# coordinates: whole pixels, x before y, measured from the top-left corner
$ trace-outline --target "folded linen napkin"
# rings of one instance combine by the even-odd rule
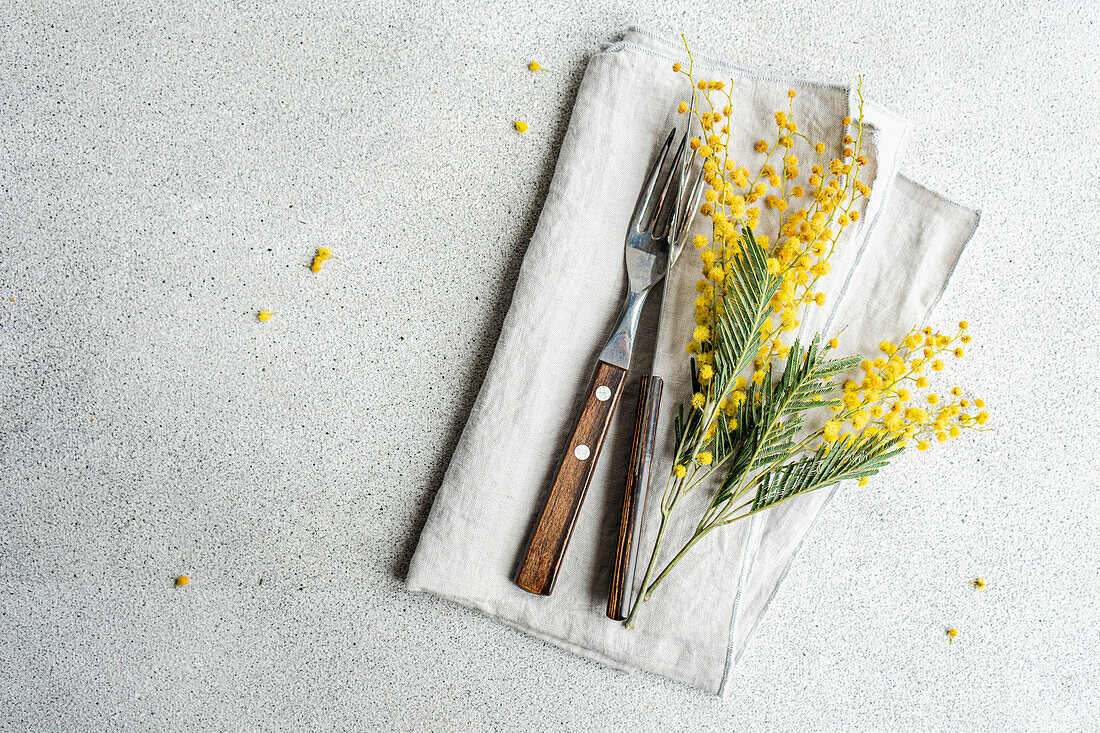
[[[670,71],[672,61],[685,61],[682,46],[633,29],[590,59],[541,216],[525,257],[494,356],[425,525],[407,577],[407,587],[457,601],[575,653],[624,670],[645,670],[719,694],[802,542],[835,491],[821,491],[795,499],[709,536],[666,580],[629,631],[604,616],[631,435],[637,377],[651,365],[667,379],[653,469],[658,478],[670,470],[673,413],[688,396],[684,343],[692,325],[698,261],[690,247],[670,276],[659,344],[653,344],[654,319],[642,323],[626,393],[610,429],[552,597],[534,596],[518,588],[513,581],[595,363],[626,291],[622,241],[635,198],[657,145],[679,119],[673,108],[690,93],[683,77]],[[842,347],[853,353],[870,353],[882,338],[896,338],[923,321],[940,296],[977,221],[977,213],[954,204],[897,174],[906,125],[900,118],[869,102],[864,108],[869,163],[861,177],[872,189],[858,227],[849,227],[824,282],[829,304],[806,319],[803,332],[846,326]],[[832,140],[832,156],[841,149],[841,117],[857,114],[853,88],[760,75],[696,53],[696,69],[703,77],[733,79],[731,155],[748,164],[754,141],[774,136],[773,110],[786,108],[788,89],[796,89],[798,125],[815,139]],[[647,562],[655,532],[662,480],[648,498],[640,562]],[[694,507],[684,506],[682,532],[689,533]],[[674,524],[667,546],[677,547]]]

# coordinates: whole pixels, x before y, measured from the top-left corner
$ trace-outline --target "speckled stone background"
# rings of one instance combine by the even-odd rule
[[[1096,3],[772,2],[715,4],[550,2],[329,4],[312,8],[244,3],[138,8],[5,3],[0,23],[0,723],[5,730],[869,730],[1087,730],[1100,716],[1097,394],[1100,151]],[[969,317],[975,337],[964,380],[992,406],[996,431],[901,460],[871,488],[844,492],[807,542],[723,701],[654,677],[625,675],[575,657],[456,606],[406,592],[401,581],[417,536],[485,369],[546,188],[586,56],[631,23],[677,35],[747,66],[840,82],[864,73],[866,94],[914,121],[904,172],[984,213],[937,316],[943,324]],[[318,245],[338,253],[316,276],[302,266]],[[253,318],[260,307],[280,313],[267,324]],[[982,593],[966,585],[977,574],[990,582]],[[519,117],[532,125],[523,137],[510,126]]]

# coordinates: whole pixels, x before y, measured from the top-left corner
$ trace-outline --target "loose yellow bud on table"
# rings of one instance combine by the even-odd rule
[[[954,628],[949,628],[946,633],[950,639],[950,643],[953,643],[954,638],[956,638],[958,634],[958,630]]]
[[[190,581],[189,577],[184,575],[185,576],[180,576],[176,578],[174,585],[177,587],[181,587],[187,585]]]
[[[331,247],[318,247],[316,253],[311,264],[306,266],[313,272],[319,272],[321,268],[321,264],[326,260],[330,258],[335,257],[332,253]]]
[[[528,66],[529,70],[536,72],[542,69],[541,65],[537,62],[533,61],[534,62],[530,62]]]
[[[970,582],[976,589],[986,589],[986,583],[983,578],[977,577],[976,579]]]
[[[274,315],[277,313],[268,310],[260,310],[256,316],[259,321],[266,322]]]
[[[524,133],[528,131],[529,127],[525,121],[520,120],[514,122],[515,129],[520,133]]]

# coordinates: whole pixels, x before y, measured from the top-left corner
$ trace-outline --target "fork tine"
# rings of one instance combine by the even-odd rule
[[[677,208],[678,214],[677,228],[670,240],[673,244],[675,257],[684,245],[693,219],[697,212],[702,198],[704,179],[702,168],[696,172],[694,181],[684,203]],[[690,176],[690,166],[687,170]]]
[[[698,211],[705,180],[704,170],[701,168],[696,172],[694,182],[689,186],[697,152],[693,151],[691,159],[685,162],[682,170],[675,212],[676,216],[675,223],[669,236],[670,250],[670,261],[675,263],[684,245],[693,220]],[[693,94],[685,135],[685,139],[689,138],[693,126],[696,98]]]
[[[696,151],[691,151],[688,157],[683,160],[678,171],[674,204],[670,214],[668,231],[664,233],[674,250],[679,233],[685,228],[685,216],[687,212],[685,208],[685,201],[689,196],[691,190],[689,186],[691,175],[697,155]],[[691,119],[689,118],[681,144],[681,150],[685,147],[691,136]],[[690,225],[690,216],[686,221]]]
[[[657,178],[662,168],[675,135],[675,129],[668,136],[650,170],[638,198],[629,226],[639,232],[645,231],[647,227],[641,226],[643,221],[647,219],[644,215],[649,206],[656,183]]]
[[[676,214],[676,204],[679,200],[680,194],[680,184],[683,177],[681,166],[688,139],[686,130],[669,168],[658,201],[647,228],[655,238],[662,239],[667,236],[674,223],[674,218]],[[669,192],[675,181],[676,186],[670,199]]]

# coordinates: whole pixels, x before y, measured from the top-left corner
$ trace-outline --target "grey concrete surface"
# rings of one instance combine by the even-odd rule
[[[827,3],[511,2],[492,3],[193,4],[151,7],[5,2],[0,21],[0,725],[7,730],[1088,730],[1100,716],[1097,394],[1100,150],[1095,3]],[[864,74],[866,94],[914,121],[904,172],[984,214],[937,315],[944,324],[968,317],[975,337],[964,381],[989,402],[997,431],[899,461],[874,487],[841,495],[807,543],[722,700],[653,677],[625,675],[569,655],[453,605],[404,591],[402,573],[488,361],[552,168],[586,56],[632,23],[676,35],[747,66],[837,82]],[[302,267],[319,245],[338,253],[317,275]],[[965,584],[979,574],[990,583],[981,593]],[[266,324],[253,318],[261,307],[279,312]],[[520,117],[532,126],[524,137],[510,127]]]

